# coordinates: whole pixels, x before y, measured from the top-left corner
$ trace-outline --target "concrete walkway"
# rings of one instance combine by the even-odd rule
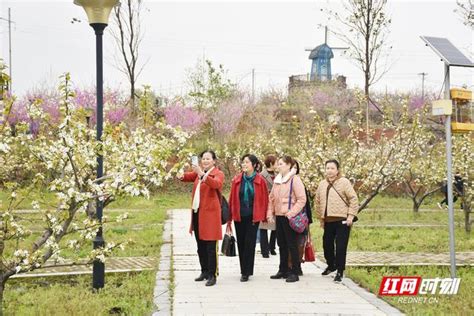
[[[153,315],[201,315],[258,314],[262,315],[283,314],[313,314],[336,315],[340,314],[361,315],[396,315],[400,312],[372,294],[359,287],[347,278],[340,284],[335,284],[330,277],[320,276],[324,264],[320,262],[303,264],[302,268],[304,273],[299,282],[289,284],[282,280],[272,280],[268,278],[278,270],[278,255],[265,260],[257,254],[255,265],[255,275],[246,283],[241,284],[238,257],[219,256],[219,277],[215,287],[205,287],[204,282],[194,282],[194,278],[200,274],[195,241],[187,232],[190,219],[189,210],[171,210],[165,227],[164,240],[170,239],[172,246],[163,248],[155,291],[155,303],[158,309]]]

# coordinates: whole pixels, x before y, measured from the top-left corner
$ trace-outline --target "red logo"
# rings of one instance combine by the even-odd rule
[[[380,287],[379,292],[379,296],[412,296],[417,295],[421,284],[422,278],[418,276],[411,277],[383,277]]]

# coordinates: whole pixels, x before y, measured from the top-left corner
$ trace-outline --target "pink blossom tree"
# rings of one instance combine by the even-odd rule
[[[218,104],[210,119],[211,126],[214,134],[215,135],[222,138],[230,135],[235,132],[240,123],[242,118],[246,112],[250,107],[250,103],[244,94],[235,94],[235,95],[223,101]]]
[[[167,124],[173,127],[180,126],[184,130],[188,132],[194,132],[200,129],[206,121],[206,117],[205,114],[199,112],[198,110],[191,107],[188,107],[181,103],[182,102],[177,101],[168,106],[164,110],[164,117]]]

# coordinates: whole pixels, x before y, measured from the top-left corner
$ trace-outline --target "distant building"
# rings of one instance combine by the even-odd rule
[[[318,46],[312,50],[309,56],[309,59],[312,60],[312,64],[310,76],[310,80],[314,80],[316,79],[321,81],[330,80],[332,79],[331,66],[331,60],[334,56],[332,49],[325,43]]]

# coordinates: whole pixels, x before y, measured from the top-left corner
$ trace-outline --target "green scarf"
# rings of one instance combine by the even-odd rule
[[[255,170],[251,176],[247,176],[246,173],[243,173],[243,178],[242,176],[244,188],[243,190],[244,196],[244,201],[248,207],[250,204],[249,205],[250,196],[254,197],[254,187],[253,182],[255,178],[257,173],[256,174]]]

